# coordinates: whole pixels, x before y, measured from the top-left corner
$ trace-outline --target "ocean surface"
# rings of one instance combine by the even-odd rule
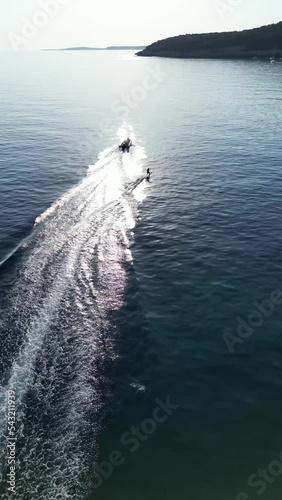
[[[280,500],[282,483],[282,435],[281,431],[282,347],[282,214],[282,65],[263,62],[198,61],[136,58],[133,52],[45,52],[20,54],[1,54],[0,116],[0,442],[1,499],[32,500],[248,500]],[[12,406],[7,394],[14,394],[16,405],[16,493],[9,491],[8,413]],[[117,146],[129,135],[135,144],[130,153],[121,154]],[[152,170],[150,183],[144,178],[148,167]],[[267,469],[267,479],[261,479],[262,469]]]

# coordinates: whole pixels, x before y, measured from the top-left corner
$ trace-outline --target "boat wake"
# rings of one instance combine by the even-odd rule
[[[116,148],[106,150],[95,165],[89,167],[89,173],[83,181],[67,193],[36,220],[33,235],[24,245],[18,278],[10,294],[1,318],[1,350],[0,443],[1,477],[4,488],[0,493],[3,499],[10,498],[7,488],[7,396],[9,389],[16,392],[17,433],[16,459],[17,465],[16,498],[38,500],[83,499],[89,490],[89,480],[97,455],[97,440],[106,407],[111,401],[112,372],[118,355],[116,344],[117,333],[113,316],[123,305],[128,266],[132,261],[129,242],[130,232],[135,225],[139,201],[144,198],[146,185],[142,177],[144,150],[135,146],[130,153],[122,155]]]

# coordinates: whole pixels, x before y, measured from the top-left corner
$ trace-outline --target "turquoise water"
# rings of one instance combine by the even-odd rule
[[[16,496],[19,500],[75,500],[176,499],[253,500],[263,493],[265,499],[280,499],[282,466],[271,464],[281,456],[281,337],[282,303],[278,291],[282,291],[281,170],[282,66],[258,62],[199,61],[135,58],[132,52],[96,53],[46,53],[1,56],[0,224],[1,364],[0,426],[2,475],[1,498],[8,498],[6,433],[7,427],[7,389],[16,392],[17,461]],[[129,134],[135,142],[130,154],[121,155],[116,146]],[[161,409],[168,397],[174,408],[166,412]],[[268,469],[268,479],[259,479],[259,469]],[[151,183],[143,179],[148,166],[152,171]]]

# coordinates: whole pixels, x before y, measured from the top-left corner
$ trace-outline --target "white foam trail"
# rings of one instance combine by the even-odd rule
[[[136,144],[129,154],[122,154],[117,147],[107,149],[101,154],[97,163],[89,168],[87,177],[78,185],[69,191],[35,220],[36,231],[31,239],[22,262],[19,278],[11,294],[9,308],[4,313],[4,323],[15,327],[15,335],[10,338],[18,343],[17,352],[10,361],[8,381],[2,391],[0,402],[0,440],[3,441],[6,432],[7,392],[11,388],[17,393],[18,438],[23,439],[17,465],[20,475],[18,483],[17,500],[23,500],[28,497],[38,500],[80,499],[84,497],[89,469],[86,449],[91,442],[94,454],[99,425],[98,412],[103,406],[105,388],[101,391],[100,376],[105,384],[105,378],[99,368],[106,358],[113,363],[117,355],[115,347],[115,330],[109,318],[109,313],[120,309],[123,305],[125,287],[127,278],[124,263],[133,258],[129,248],[129,233],[136,224],[137,203],[133,193],[137,181],[141,193],[146,187],[139,182],[144,170],[144,150]],[[89,418],[89,413],[98,416],[94,422]],[[90,426],[89,442],[84,442]],[[36,402],[34,409],[30,407],[30,401]],[[50,418],[54,425],[49,425]]]

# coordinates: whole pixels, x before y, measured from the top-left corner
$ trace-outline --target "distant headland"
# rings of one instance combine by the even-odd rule
[[[178,36],[158,41],[138,52],[138,56],[148,57],[191,58],[238,59],[250,59],[259,58],[264,59],[271,58],[280,59],[282,55],[282,22],[279,23],[239,32],[230,32],[203,34],[192,34]]]
[[[43,50],[64,51],[102,51],[121,50],[139,50],[141,51],[147,47],[144,45],[142,46],[111,46],[103,48],[91,47],[71,47],[67,48],[49,49],[45,49]]]

